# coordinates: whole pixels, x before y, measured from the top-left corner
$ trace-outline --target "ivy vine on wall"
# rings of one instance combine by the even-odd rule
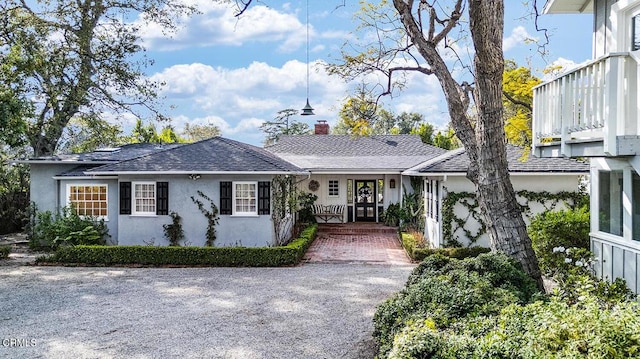
[[[479,210],[479,205],[477,201],[475,193],[467,192],[449,192],[442,202],[442,223],[443,239],[446,247],[459,247],[463,246],[459,238],[456,234],[459,230],[463,232],[469,243],[468,246],[474,245],[482,235],[486,234],[486,225]],[[531,208],[531,203],[539,203],[544,209],[544,211],[554,211],[560,203],[569,208],[576,208],[584,205],[588,205],[589,201],[588,195],[582,192],[576,192],[564,191],[556,193],[552,193],[545,191],[538,192],[523,190],[516,192],[523,215],[530,219],[534,214]],[[478,223],[480,227],[476,233],[464,227],[470,219],[474,219]],[[467,210],[467,215],[463,218],[455,216],[455,207],[458,203]]]

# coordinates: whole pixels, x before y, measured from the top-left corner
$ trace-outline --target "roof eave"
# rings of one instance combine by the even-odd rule
[[[593,0],[548,0],[544,6],[543,10],[543,14],[582,14],[593,13]]]
[[[187,175],[191,174],[208,175],[244,175],[251,174],[262,175],[266,174],[275,175],[308,175],[310,171],[203,171],[193,170],[191,171],[89,171],[84,173],[88,175]]]

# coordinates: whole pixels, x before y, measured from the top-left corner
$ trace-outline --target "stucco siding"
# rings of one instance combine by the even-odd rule
[[[30,166],[30,200],[36,204],[39,211],[50,211],[54,212],[58,210],[59,199],[61,195],[59,191],[59,182],[52,177],[76,167],[76,164],[44,164],[32,163]]]
[[[192,200],[191,196],[201,200],[206,208],[210,208],[208,202],[197,194],[198,189],[214,201],[217,207],[220,208],[220,181],[271,181],[271,176],[212,176],[202,175],[198,180],[191,180],[186,174],[177,176],[162,176],[154,177],[152,181],[164,181],[169,182],[169,212],[177,212],[182,218],[182,225],[185,236],[182,245],[201,246],[205,245],[208,221]],[[229,215],[219,215],[219,221],[215,228],[217,237],[214,246],[264,246],[273,244],[273,227],[270,215],[258,215],[245,217]],[[168,245],[169,241],[164,236],[163,224],[171,223],[171,218],[167,216],[149,216],[119,215],[119,222],[118,245]],[[151,179],[143,177],[130,177],[122,176],[120,181],[147,181]]]
[[[525,190],[538,192],[545,191],[552,193],[557,193],[563,191],[577,191],[582,176],[578,175],[512,175],[511,178],[515,191]],[[475,186],[465,176],[449,176],[445,178],[441,177],[425,177],[428,179],[436,179],[441,181],[441,188],[445,194],[455,192],[466,192],[475,193]],[[456,204],[454,208],[454,215],[459,218],[465,219],[465,229],[475,236],[482,230],[480,224],[470,213],[468,208],[461,204]],[[456,228],[452,237],[464,246],[473,245],[489,247],[489,239],[487,235],[483,234],[473,243],[469,241],[464,231],[460,228]],[[442,233],[442,219],[440,219],[439,228],[437,231],[433,227],[435,224],[431,222],[429,227],[425,229],[425,238],[434,246],[441,246],[446,245],[444,238],[440,239],[438,236]],[[533,215],[543,212],[547,209],[541,204],[530,202],[529,207]],[[518,197],[518,201],[522,204],[528,203],[524,198]],[[531,221],[526,214],[523,218],[527,224]],[[561,203],[554,208],[557,210],[564,209]],[[475,215],[480,215],[477,211]]]

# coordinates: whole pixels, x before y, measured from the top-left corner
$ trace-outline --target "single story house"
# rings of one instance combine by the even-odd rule
[[[329,125],[320,120],[315,127],[315,134],[282,136],[276,144],[262,148],[220,137],[189,144],[131,144],[80,154],[57,155],[20,161],[31,165],[31,199],[40,211],[55,211],[66,206],[73,206],[78,214],[104,219],[111,237],[108,243],[120,245],[167,245],[163,225],[171,223],[170,212],[181,215],[185,236],[184,245],[205,246],[207,220],[192,199],[200,199],[207,208],[209,203],[200,193],[211,199],[220,211],[215,246],[257,246],[274,245],[277,241],[272,215],[273,203],[270,183],[278,176],[294,176],[299,190],[317,195],[316,204],[341,209],[335,216],[318,217],[328,222],[382,222],[381,215],[390,205],[403,202],[403,191],[412,192],[415,184],[422,186],[426,216],[426,236],[433,246],[445,246],[441,221],[442,204],[448,192],[473,192],[473,185],[465,177],[469,160],[462,149],[449,151],[422,143],[418,135],[389,135],[354,137],[347,135],[329,135]],[[515,188],[533,191],[576,191],[581,178],[588,173],[588,165],[574,160],[529,158],[525,163],[518,160],[523,150],[508,145],[510,167]],[[454,231],[455,238],[478,232],[479,226],[465,208],[455,207],[457,216],[468,217],[469,231]],[[461,241],[465,244],[487,245],[485,239],[472,238],[473,243]],[[534,206],[532,210],[535,214],[543,209]]]
[[[208,221],[191,198],[200,199],[208,209],[209,204],[199,192],[210,198],[219,210],[219,222],[216,226],[217,237],[214,246],[264,246],[274,244],[275,236],[271,214],[271,200],[270,181],[277,175],[304,176],[307,172],[261,148],[220,137],[189,144],[133,144],[81,154],[51,156],[26,160],[31,168],[31,199],[40,211],[54,211],[66,206],[73,206],[78,214],[104,219],[109,231],[111,244],[128,245],[168,245],[162,225],[171,223],[170,213],[175,212],[181,216],[185,237],[184,244],[200,246],[205,244]]]
[[[329,125],[324,121],[317,121],[313,135],[283,135],[275,144],[265,147],[268,151],[310,173],[309,177],[299,183],[299,190],[312,193],[318,196],[317,204],[328,206],[341,206],[346,210],[337,217],[327,218],[329,222],[379,222],[381,214],[391,204],[401,202],[402,192],[401,173],[407,169],[444,153],[446,150],[423,143],[418,135],[378,135],[357,137],[349,135],[329,135]]]
[[[482,218],[475,200],[472,196],[466,196],[453,203],[453,217],[449,218],[451,211],[443,214],[443,205],[447,197],[455,193],[475,193],[475,186],[466,176],[470,161],[463,148],[450,151],[404,171],[402,175],[422,178],[425,215],[425,238],[432,247],[439,247],[452,244],[489,246],[488,237],[484,232],[481,224]],[[567,158],[538,158],[533,156],[523,157],[524,149],[511,145],[506,145],[510,176],[514,189],[518,194],[518,201],[525,208],[524,219],[528,223],[530,217],[547,209],[562,209],[562,198],[539,201],[530,197],[526,193],[545,193],[555,194],[566,192],[576,192],[584,181],[590,170],[589,163]]]

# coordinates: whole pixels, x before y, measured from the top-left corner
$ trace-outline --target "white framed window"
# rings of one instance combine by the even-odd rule
[[[132,184],[133,190],[132,203],[132,215],[156,215],[156,182],[133,182]]]
[[[104,219],[108,218],[108,186],[105,184],[67,184],[67,190],[68,196],[67,201],[67,205],[73,208],[78,216],[94,217]]]
[[[329,180],[328,183],[328,196],[333,197],[338,197],[339,195],[339,180]]]
[[[425,180],[426,186],[425,197],[426,201],[425,206],[425,210],[426,216],[435,220],[435,221],[439,221],[440,217],[440,184],[438,180]]]
[[[233,203],[234,215],[258,215],[257,206],[257,182],[233,182]]]

